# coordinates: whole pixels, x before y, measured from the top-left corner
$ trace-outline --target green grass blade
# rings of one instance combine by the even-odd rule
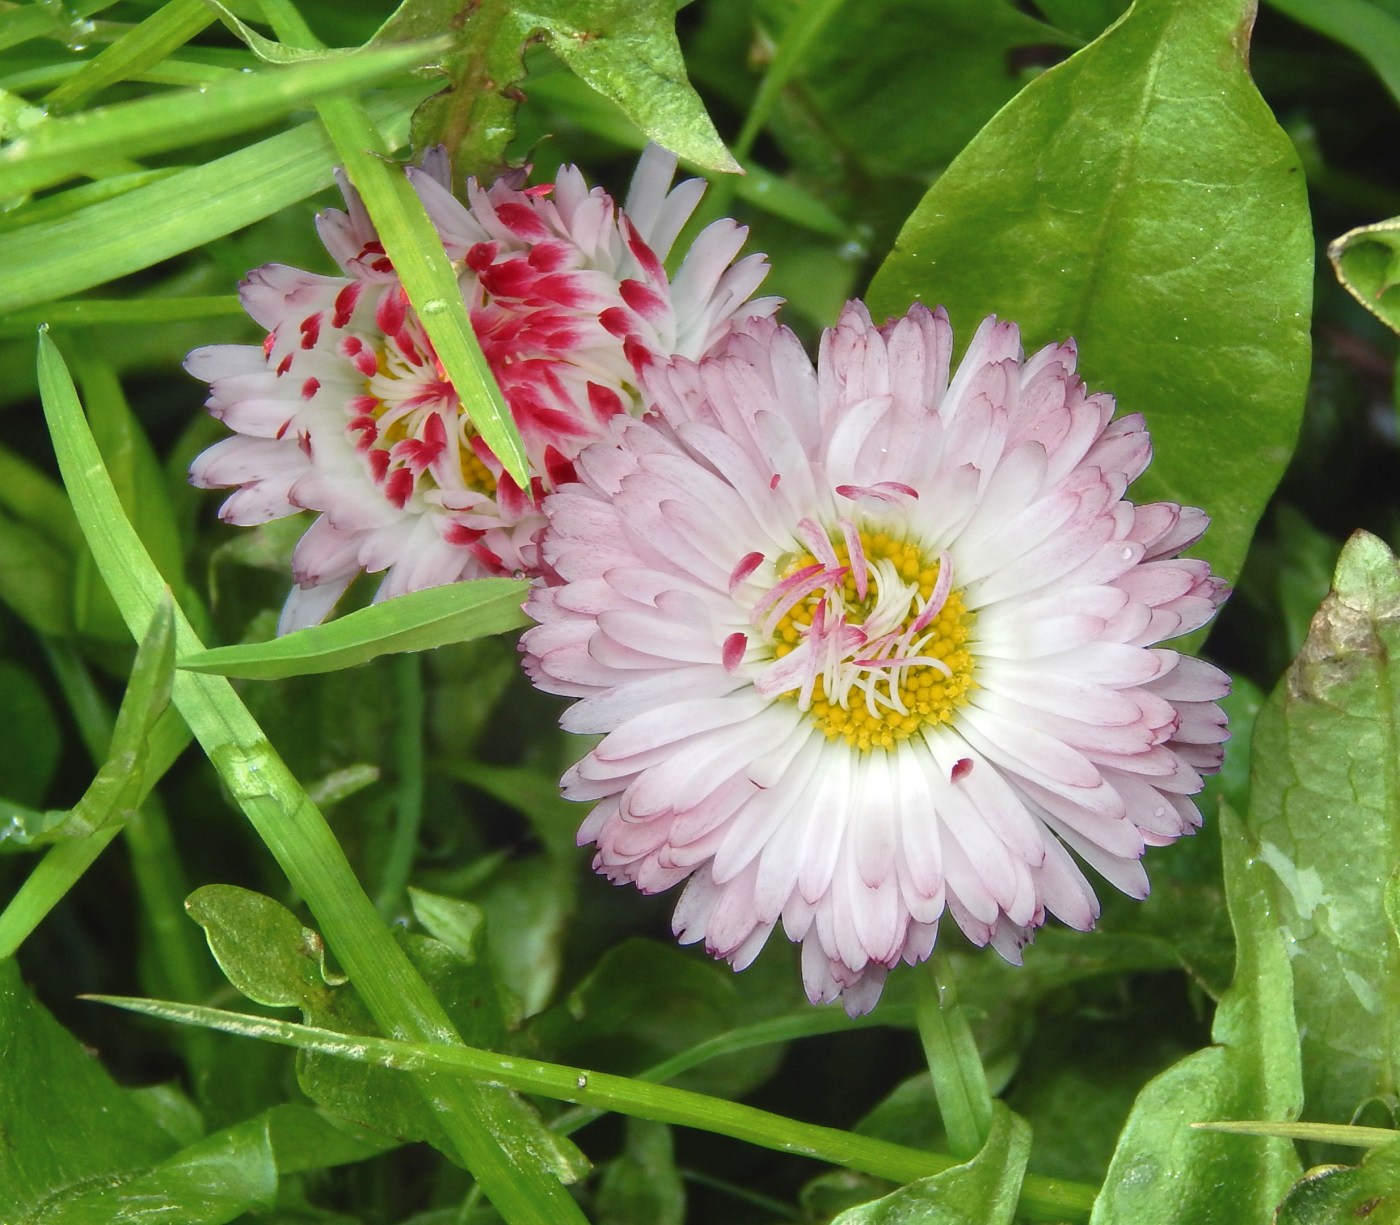
[[[140,326],[208,318],[241,317],[245,313],[240,299],[235,295],[212,295],[198,297],[59,301],[23,309],[0,317],[0,336],[27,336],[41,323],[55,327],[72,327],[116,324]]]
[[[461,1041],[442,1008],[383,923],[356,878],[334,834],[225,679],[177,671],[173,700],[237,801],[316,918],[327,941],[383,1031],[428,1044]],[[126,517],[85,420],[70,377],[52,340],[40,333],[39,382],[45,414],[74,508],[105,580],[134,636],[143,634],[165,587]],[[576,1225],[584,1219],[574,1201],[515,1130],[510,1100],[466,1083],[433,1083],[422,1087],[453,1143],[499,1212],[512,1225]],[[176,609],[176,653],[189,654],[203,647],[185,617]]]
[[[477,431],[521,488],[529,487],[527,462],[519,433],[469,321],[457,277],[426,212],[403,172],[386,164],[384,142],[363,110],[349,99],[328,99],[319,106],[320,114],[339,151],[349,177],[362,196],[389,256],[452,384]]]
[[[903,1184],[958,1165],[958,1159],[848,1132],[805,1123],[734,1102],[620,1076],[462,1047],[425,1046],[403,1041],[344,1034],[332,1030],[205,1007],[100,995],[84,997],[172,1022],[195,1025],[406,1071],[449,1073],[636,1117],[718,1133],[774,1150],[797,1154]],[[1020,1206],[1022,1213],[1040,1220],[1084,1221],[1096,1192],[1091,1186],[1031,1176],[1024,1181]]]
[[[0,311],[10,311],[82,291],[155,264],[269,216],[332,184],[336,152],[319,122],[311,122],[159,182],[90,207],[55,223],[29,226],[12,234],[0,234]],[[406,142],[411,112],[433,87],[417,83],[369,101],[366,109],[392,149]],[[154,216],[162,219],[159,227],[149,224]]]
[[[433,42],[360,53],[342,60],[237,75],[201,89],[165,94],[97,109],[43,124],[0,149],[0,173],[10,194],[31,191],[86,172],[94,157],[138,157],[251,128],[274,120],[313,98],[369,85],[424,62],[437,50]]]
[[[179,168],[162,168],[112,176],[83,184],[30,203],[10,213],[0,215],[0,232],[19,229],[29,225],[60,219],[90,205],[118,197],[126,192],[171,176],[179,172]]]
[[[250,679],[271,679],[330,671],[361,664],[382,654],[423,650],[523,627],[531,623],[520,608],[530,586],[524,581],[489,578],[412,592],[348,614],[329,623],[305,628],[264,643],[219,647],[180,658],[180,669]]]
[[[1209,1121],[1190,1124],[1195,1129],[1231,1134],[1272,1137],[1365,1148],[1381,1147],[1400,1139],[1400,1131],[1392,1129],[1333,1124],[1299,1122],[1293,1123],[1259,1120],[1255,1121]]]
[[[76,109],[94,94],[114,83],[128,79],[162,60],[191,39],[214,20],[215,14],[200,0],[172,0],[84,65],[81,70],[50,93],[45,100],[49,113],[56,114]]]

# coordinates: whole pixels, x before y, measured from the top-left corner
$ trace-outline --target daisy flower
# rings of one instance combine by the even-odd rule
[[[671,279],[662,264],[704,191],[703,179],[670,188],[676,158],[653,145],[642,155],[625,208],[566,166],[554,185],[525,186],[526,170],[508,174],[486,189],[470,179],[466,205],[451,195],[446,157],[438,150],[408,172],[454,264],[470,319],[523,437],[533,479],[520,489],[477,434],[444,372],[357,194],[342,180],[348,211],[327,210],[316,218],[320,235],[344,275],[324,276],[277,264],[255,269],[240,286],[243,305],[268,334],[262,346],[216,345],[192,351],[186,369],[210,383],[209,411],[236,432],[195,459],[190,480],[200,487],[237,486],[219,513],[230,524],[256,525],[306,509],[320,512],[292,556],[295,585],[282,614],[280,633],[320,622],[360,571],[386,572],[375,599],[462,579],[536,572],[541,496],[574,476],[571,461],[585,443],[603,436],[611,416],[643,410],[639,372],[656,359],[709,354],[742,321],[772,313],[778,299],[749,300],[768,270],[759,254],[735,261],[747,231],[731,220],[716,221],[700,235]]]
[[[1083,931],[1099,910],[1081,861],[1132,897],[1148,893],[1141,853],[1194,830],[1201,820],[1190,798],[1223,760],[1225,675],[1205,662],[1153,645],[1205,625],[1227,592],[1202,561],[1178,557],[1208,523],[1202,511],[1162,502],[1135,507],[1123,495],[1151,458],[1141,416],[1113,419],[1114,399],[1084,391],[1072,341],[1024,358],[1014,324],[984,320],[950,382],[951,333],[945,313],[920,306],[880,329],[853,303],[823,339],[816,371],[793,334],[767,320],[732,338],[726,354],[697,363],[677,359],[647,374],[658,419],[615,423],[613,440],[585,448],[576,463],[581,480],[547,499],[543,552],[561,584],[533,591],[526,608],[540,623],[523,637],[527,668],[540,688],[581,699],[562,717],[567,730],[604,737],[562,780],[567,796],[597,803],[579,831],[601,873],[653,893],[684,881],[673,929],[740,969],[755,957],[778,922],[801,947],[804,984],[813,1003],[841,998],[853,1016],[875,1005],[889,967],[929,956],[945,909],[970,939],[1014,961],[1048,913]]]

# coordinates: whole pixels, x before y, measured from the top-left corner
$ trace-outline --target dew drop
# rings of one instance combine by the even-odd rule
[[[586,1075],[581,1075],[577,1077],[576,1084],[577,1088],[581,1089],[585,1089],[588,1083]]]

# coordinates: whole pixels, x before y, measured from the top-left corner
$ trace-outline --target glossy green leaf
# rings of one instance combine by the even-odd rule
[[[1015,1215],[1031,1144],[1031,1128],[1001,1102],[993,1105],[990,1130],[985,1143],[971,1160],[933,1176],[918,1180],[880,1199],[842,1212],[831,1225],[898,1225],[916,1220],[922,1225],[1011,1225]]]
[[[663,1124],[629,1118],[626,1128],[623,1152],[603,1173],[595,1203],[596,1225],[684,1225],[686,1213],[685,1187],[675,1165],[674,1145],[670,1128]]]
[[[8,1221],[28,1221],[41,1205],[93,1179],[116,1179],[165,1159],[176,1145],[29,993],[13,959],[0,960],[0,1049],[5,1052],[6,1075],[0,1077],[0,1129],[6,1140],[0,1147],[0,1198]]]
[[[845,5],[809,49],[796,78],[802,88],[802,102],[816,111],[824,130],[871,174],[929,176],[946,165],[1025,84],[1012,58],[1020,48],[1076,47],[1079,40],[1032,18],[1008,0],[867,0]]]
[[[482,579],[411,592],[346,615],[328,623],[299,630],[268,642],[211,649],[181,657],[179,666],[182,670],[254,679],[272,679],[348,668],[387,653],[429,650],[445,644],[516,629],[531,624],[521,609],[529,584],[511,579]]]
[[[518,998],[523,1017],[539,1012],[551,999],[561,971],[569,921],[575,908],[574,863],[540,856],[533,856],[502,865],[473,896],[488,917],[491,956],[501,981]]]
[[[56,328],[115,324],[136,327],[207,318],[241,317],[246,314],[237,295],[170,298],[143,298],[98,300],[88,299],[54,302],[13,312],[0,319],[0,335],[30,335],[38,324],[47,323]]]
[[[993,312],[1019,323],[1027,351],[1072,335],[1079,342],[1080,369],[1091,389],[1112,391],[1122,412],[1143,412],[1154,437],[1155,461],[1133,487],[1136,501],[1164,499],[1206,508],[1215,522],[1199,550],[1228,579],[1238,572],[1256,522],[1288,460],[1297,433],[1308,369],[1312,257],[1304,179],[1292,147],[1249,78],[1246,59],[1253,0],[1137,0],[1129,16],[1089,47],[1032,81],[962,152],[913,213],[870,289],[874,314],[902,314],[915,299],[947,305],[958,339],[965,345],[981,317]]]
[[[1278,1209],[1273,1225],[1332,1225],[1351,1220],[1364,1220],[1367,1225],[1396,1225],[1400,1220],[1400,1140],[1373,1150],[1359,1166],[1321,1167],[1309,1171],[1289,1193]]]
[[[50,121],[0,148],[0,169],[8,190],[18,193],[54,184],[81,172],[95,155],[121,154],[136,157],[259,126],[285,114],[314,97],[370,85],[432,58],[436,45],[429,43],[366,52],[345,61],[321,62],[229,78],[197,90],[155,96]]]
[[[1349,230],[1329,245],[1328,254],[1336,274],[1343,286],[1364,306],[1394,330],[1400,330],[1400,217]],[[1400,37],[1400,22],[1396,22],[1398,39]]]
[[[224,1225],[247,1212],[267,1212],[274,1206],[278,1187],[278,1173],[267,1119],[259,1118],[208,1137],[179,1152],[153,1168],[115,1186],[87,1187],[26,1219],[24,1225],[122,1225],[139,1222],[143,1225]]]
[[[1358,532],[1344,548],[1328,595],[1314,620],[1306,645],[1255,724],[1250,830],[1270,875],[1278,922],[1289,932],[1309,1115],[1320,1121],[1346,1123],[1365,1098],[1392,1090],[1400,1065],[1400,953],[1382,904],[1386,883],[1400,856],[1400,710],[1395,704],[1400,685],[1395,660],[1400,657],[1400,577],[1394,557],[1378,538]]]
[[[739,169],[716,132],[702,101],[689,83],[674,28],[675,0],[534,0],[525,7],[496,0],[466,6],[460,0],[408,0],[375,38],[376,45],[454,31],[455,45],[444,63],[452,85],[423,105],[414,122],[414,147],[446,143],[457,171],[488,177],[506,168],[505,149],[513,134],[518,83],[525,77],[522,52],[529,41],[539,37],[588,85],[615,104],[651,139],[704,169],[735,172]]]
[[[324,944],[318,934],[302,926],[287,908],[262,894],[229,885],[209,885],[195,891],[184,903],[191,918],[203,928],[212,953],[232,985],[249,999],[273,1007],[299,1007],[309,1013],[320,1010],[329,998],[332,987],[342,984],[345,979],[326,975]]]
[[[1090,1225],[1186,1225],[1266,1221],[1300,1171],[1292,1144],[1284,1139],[1231,1135],[1191,1128],[1193,1122],[1224,1118],[1296,1119],[1303,1103],[1298,1034],[1294,1024],[1292,982],[1286,936],[1275,921],[1267,869],[1252,853],[1244,827],[1224,802],[1220,812],[1227,896],[1238,943],[1235,980],[1218,1005],[1212,1030],[1216,1045],[1192,1054],[1151,1081],[1140,1093],[1120,1138]]]
[[[312,122],[117,197],[84,208],[69,217],[0,235],[0,263],[7,271],[0,283],[0,311],[11,311],[81,291],[154,264],[260,220],[332,184],[337,152],[319,122]],[[406,141],[409,115],[426,89],[417,84],[370,100],[365,108],[392,149]],[[149,218],[161,217],[161,226],[150,227]]]

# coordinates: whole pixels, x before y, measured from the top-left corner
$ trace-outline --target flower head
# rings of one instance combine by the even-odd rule
[[[201,454],[190,470],[195,485],[238,487],[221,508],[224,520],[250,526],[306,509],[322,512],[293,554],[295,586],[282,616],[283,631],[320,621],[360,571],[388,571],[376,598],[488,574],[535,573],[540,497],[573,476],[572,459],[584,444],[603,435],[612,416],[643,411],[640,371],[675,354],[699,359],[743,320],[772,313],[777,299],[749,300],[768,270],[761,255],[734,261],[747,233],[731,220],[717,221],[702,233],[671,280],[661,265],[704,190],[700,179],[669,189],[676,158],[653,145],[643,154],[625,209],[568,166],[553,185],[525,186],[525,171],[511,173],[486,189],[469,180],[466,206],[451,196],[445,157],[438,150],[408,172],[452,259],[472,324],[525,442],[533,480],[521,490],[475,432],[357,196],[344,182],[348,211],[328,210],[317,218],[318,230],[345,275],[323,276],[276,264],[254,270],[240,288],[245,308],[269,333],[262,347],[223,345],[194,350],[186,368],[211,384],[210,411],[237,433]]]
[[[824,337],[816,371],[791,333],[765,320],[700,364],[678,359],[647,374],[659,423],[628,421],[576,460],[581,481],[547,499],[543,552],[562,584],[533,591],[526,609],[541,623],[523,637],[527,666],[541,688],[581,699],[563,716],[566,729],[605,736],[563,779],[566,795],[597,803],[579,831],[601,873],[651,892],[688,880],[673,917],[676,934],[743,968],[779,922],[801,949],[805,986],[814,1003],[841,997],[853,1016],[874,1006],[889,967],[928,956],[945,909],[976,944],[990,943],[1013,962],[1048,912],[1079,930],[1093,926],[1099,906],[1075,856],[1131,896],[1147,894],[1142,851],[1193,831],[1201,819],[1189,797],[1222,761],[1224,673],[1156,643],[1206,624],[1226,592],[1204,562],[1178,556],[1207,526],[1203,512],[1162,502],[1134,507],[1123,495],[1151,458],[1141,417],[1113,419],[1113,399],[1084,391],[1072,342],[1023,357],[1015,325],[988,318],[949,381],[952,335],[945,315],[919,306],[881,329],[854,303]]]

